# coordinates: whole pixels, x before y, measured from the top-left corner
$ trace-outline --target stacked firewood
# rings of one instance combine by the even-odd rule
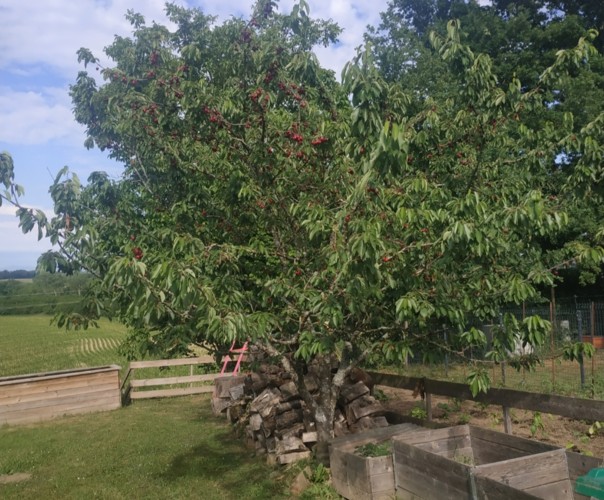
[[[211,402],[215,414],[226,414],[228,420],[243,430],[250,443],[254,446],[259,454],[267,454],[268,460],[281,464],[287,464],[309,456],[317,438],[315,423],[289,374],[277,366],[262,363],[255,372],[246,375],[219,377],[215,381],[215,392]],[[388,426],[383,406],[371,394],[371,383],[365,373],[356,369],[351,372],[342,388],[335,415],[334,430],[336,437],[372,428]],[[316,378],[311,370],[305,377],[305,384],[311,394],[317,394],[319,386]]]

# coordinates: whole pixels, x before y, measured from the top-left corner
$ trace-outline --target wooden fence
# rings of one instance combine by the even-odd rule
[[[200,385],[200,383],[213,381],[220,374],[216,373],[193,375],[194,366],[208,364],[215,365],[215,360],[210,356],[200,356],[202,357],[164,360],[142,361],[131,362],[122,383],[122,394],[124,399],[141,399],[167,397],[188,395],[213,392],[214,385]],[[140,379],[135,379],[135,371],[138,369],[172,367],[176,366],[190,366],[190,375],[181,376],[170,376]],[[172,386],[168,388],[148,390],[150,387]]]
[[[507,389],[492,388],[486,393],[479,393],[476,397],[472,396],[471,392],[467,384],[442,381],[416,377],[411,377],[375,372],[368,372],[375,384],[389,387],[412,390],[420,389],[425,395],[427,415],[429,422],[432,418],[432,395],[446,396],[463,400],[471,400],[476,402],[502,406],[504,420],[504,428],[507,433],[511,433],[511,419],[509,413],[509,408],[514,408],[553,414],[579,420],[604,421],[604,401],[569,397]]]
[[[47,420],[60,416],[116,409],[121,406],[119,375],[120,366],[115,365],[101,367],[49,372],[0,378],[0,424],[24,424]]]

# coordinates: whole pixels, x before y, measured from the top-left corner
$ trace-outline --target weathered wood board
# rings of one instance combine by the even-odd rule
[[[587,498],[574,492],[576,478],[601,465],[601,460],[593,457],[588,457],[560,449],[536,455],[517,458],[493,464],[479,466],[473,471],[474,481],[478,499],[501,500],[512,498],[536,498],[552,500],[577,500]]]
[[[407,423],[388,427],[371,429],[365,432],[340,437],[330,441],[330,463],[333,486],[339,494],[350,500],[382,500],[391,499],[395,494],[394,473],[392,455],[376,457],[364,457],[355,453],[355,448],[369,443],[378,444],[386,441],[390,441],[393,436],[403,433],[413,432],[422,428],[414,424]]]
[[[103,367],[61,371],[0,378],[0,425],[11,425],[32,423],[50,419],[60,416],[115,409],[121,406],[119,375],[120,366],[115,365]]]
[[[434,498],[435,492],[447,499],[471,499],[474,486],[472,479],[473,471],[479,466],[556,450],[557,448],[543,443],[467,425],[416,432],[393,437],[394,468],[396,495],[400,499]]]

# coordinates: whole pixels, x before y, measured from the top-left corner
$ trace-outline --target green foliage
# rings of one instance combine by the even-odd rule
[[[359,455],[363,457],[376,457],[387,456],[392,454],[392,445],[391,441],[380,443],[369,443],[355,447],[355,454]]]
[[[529,427],[531,435],[531,437],[535,437],[538,431],[539,431],[543,432],[545,429],[540,412],[535,412],[534,411],[533,418]]]
[[[422,420],[426,420],[427,418],[427,413],[425,409],[422,407],[416,406],[411,409],[410,414],[411,417]]]
[[[51,188],[56,214],[51,220],[18,204],[17,192],[5,192],[4,199],[18,205],[22,228],[48,235],[61,249],[43,256],[42,266],[71,273],[83,267],[95,278],[82,312],[59,317],[59,324],[83,328],[103,315],[121,319],[131,331],[127,354],[183,355],[194,343],[210,348],[249,339],[272,356],[278,356],[296,379],[313,363],[321,368],[320,395],[313,399],[300,382],[307,403],[330,427],[341,381],[348,368],[374,355],[401,362],[414,354],[431,363],[444,356],[443,331],[463,350],[485,346],[485,334],[472,326],[476,321],[494,321],[502,305],[539,297],[540,287],[554,284],[556,270],[571,258],[595,264],[604,254],[595,242],[563,243],[564,261],[544,245],[568,226],[568,212],[583,194],[601,189],[602,120],[590,116],[579,130],[567,109],[560,120],[548,112],[562,81],[571,85],[592,60],[597,60],[587,32],[575,47],[559,51],[532,86],[513,78],[498,79],[497,62],[467,45],[457,20],[432,37],[430,60],[445,71],[432,80],[420,74],[420,80],[446,82],[442,88],[412,88],[383,74],[370,46],[346,66],[341,83],[318,63],[312,47],[333,43],[341,30],[331,22],[311,19],[303,1],[286,14],[276,13],[273,2],[258,1],[249,19],[233,18],[219,24],[201,12],[170,5],[166,9],[173,26],[147,25],[140,15],[127,13],[134,30],[130,38],[118,37],[105,51],[110,63],[106,68],[85,48],[78,54],[81,61],[99,68],[98,77],[82,70],[71,90],[76,120],[87,128],[86,147],[97,147],[125,165],[122,178],[116,182],[103,173],[93,173],[86,185],[62,170]],[[507,317],[492,354],[499,362],[517,339],[523,345],[542,346],[549,325],[536,317],[519,323]],[[488,389],[488,373],[478,368],[467,379],[474,394]],[[6,187],[14,186],[12,163],[4,156],[1,173]],[[560,155],[572,159],[572,172],[559,163]]]
[[[30,281],[20,281],[12,280],[0,281],[0,296],[2,300],[0,307],[0,315],[54,314],[59,313],[70,314],[79,312],[83,301],[83,297],[92,277],[83,273],[78,273],[71,276],[67,276],[60,274],[53,274],[43,273],[37,275]]]
[[[574,343],[569,343],[563,346],[563,350],[562,354],[564,359],[571,361],[577,361],[582,364],[585,358],[590,358],[595,355],[596,351],[594,347],[591,343],[578,342]]]
[[[469,372],[466,380],[470,388],[473,397],[476,397],[480,392],[486,393],[490,385],[490,381],[488,373],[486,370],[480,367],[477,367]]]

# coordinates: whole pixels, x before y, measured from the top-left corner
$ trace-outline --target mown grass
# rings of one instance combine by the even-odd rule
[[[225,421],[212,416],[208,395],[141,401],[119,410],[82,416],[67,417],[30,427],[0,427],[0,474],[31,473],[31,479],[17,484],[0,484],[0,499],[78,499],[82,498],[117,499],[144,498],[149,499],[186,498],[221,499],[272,499],[289,498],[281,473],[253,455],[234,434]]]
[[[118,354],[118,348],[126,334],[126,330],[121,324],[104,320],[99,321],[100,327],[77,331],[69,331],[50,325],[51,315],[33,315],[29,316],[0,316],[0,376],[4,376],[114,364],[118,364],[124,367],[128,362]]]

